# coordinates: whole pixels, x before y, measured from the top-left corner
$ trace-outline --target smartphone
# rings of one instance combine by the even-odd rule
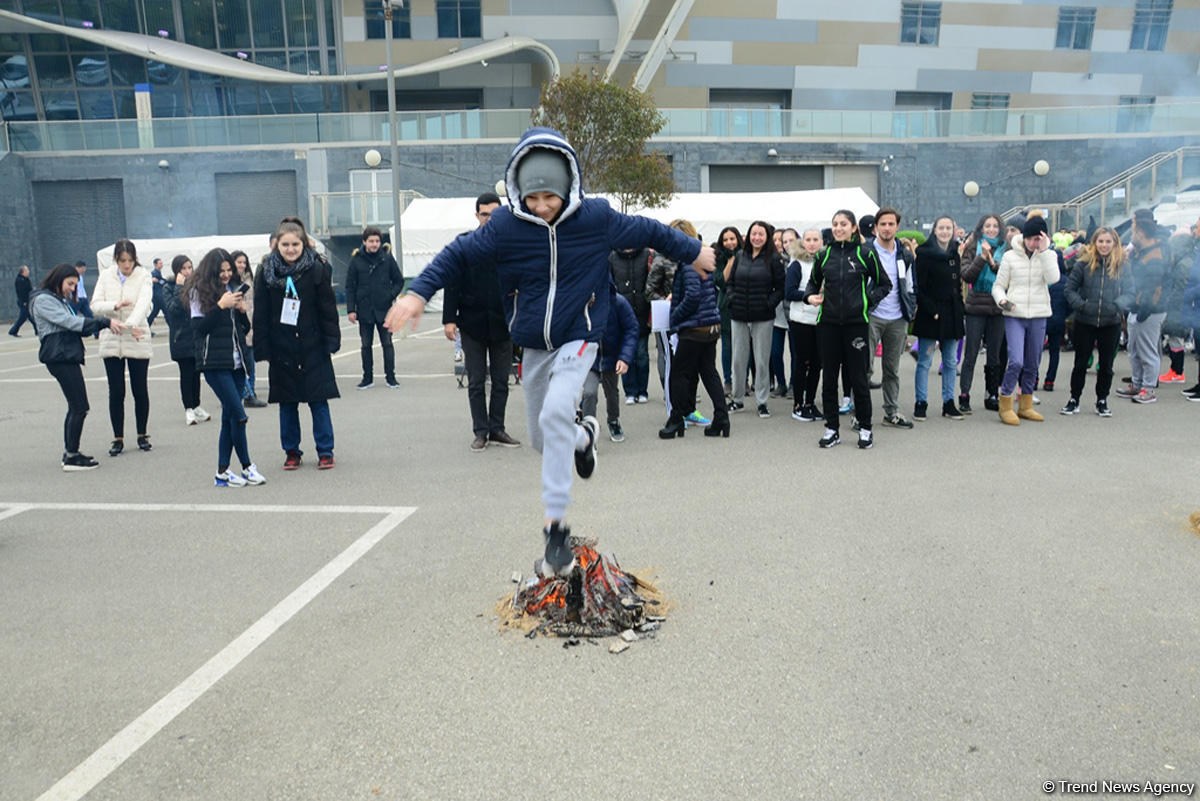
[[[251,290],[251,286],[247,283],[243,283],[236,291],[245,297]]]

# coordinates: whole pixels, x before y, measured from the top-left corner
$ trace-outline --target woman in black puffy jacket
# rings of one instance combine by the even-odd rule
[[[1125,252],[1117,232],[1111,228],[1103,227],[1096,230],[1074,267],[1068,274],[1064,295],[1074,317],[1073,341],[1075,346],[1074,364],[1071,376],[1071,397],[1060,413],[1068,416],[1078,412],[1089,361],[1094,348],[1098,349],[1095,411],[1098,416],[1111,417],[1107,401],[1113,378],[1113,366],[1121,333],[1123,317],[1134,304],[1134,285],[1131,272],[1125,268]]]
[[[804,292],[805,301],[819,308],[817,326],[823,373],[822,396],[826,427],[819,444],[824,449],[840,443],[837,376],[841,373],[850,382],[860,434],[859,447],[865,449],[873,447],[871,415],[872,411],[868,380],[868,331],[870,310],[891,292],[891,281],[880,265],[874,248],[863,244],[858,232],[855,214],[848,210],[840,210],[834,214],[831,227],[834,241],[818,254]]]
[[[746,393],[745,379],[750,353],[753,347],[755,369],[754,390],[759,417],[770,417],[767,405],[770,375],[769,366],[776,306],[783,300],[785,280],[785,266],[775,251],[772,239],[773,226],[761,221],[754,221],[749,227],[743,248],[724,270],[731,327],[733,382],[733,399],[729,410],[736,413],[744,408],[743,399]]]
[[[222,404],[217,467],[214,484],[220,488],[262,484],[266,481],[250,458],[245,429],[248,418],[242,403],[247,358],[245,336],[250,327],[244,294],[237,290],[230,254],[221,248],[208,251],[183,288],[184,297],[189,300],[196,366]],[[235,449],[243,470],[238,474],[230,470],[231,454]]]

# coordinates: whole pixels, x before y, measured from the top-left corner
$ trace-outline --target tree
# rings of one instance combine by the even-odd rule
[[[646,142],[664,127],[666,120],[647,95],[630,87],[607,81],[600,75],[577,71],[543,85],[540,108],[533,111],[533,122],[559,130],[576,149],[588,190],[615,195],[624,211],[631,207],[655,207],[665,205],[675,191],[671,166],[661,154],[646,152]]]

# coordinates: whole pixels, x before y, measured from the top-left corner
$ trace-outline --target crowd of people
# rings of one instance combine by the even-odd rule
[[[860,220],[849,209],[833,212],[828,228],[803,230],[756,220],[744,232],[727,226],[709,246],[687,219],[661,223],[615,212],[604,201],[583,197],[578,157],[559,133],[535,127],[518,142],[506,171],[507,205],[488,192],[475,201],[478,228],[455,239],[408,288],[378,229],[364,230],[346,279],[347,317],[360,328],[363,390],[374,386],[374,337],[381,339],[386,384],[398,387],[392,334],[417,321],[434,292],[445,289],[442,328],[464,355],[475,453],[492,446],[520,447],[505,425],[510,369],[519,358],[530,441],[542,457],[546,572],[563,573],[572,562],[565,519],[574,472],[586,479],[595,471],[598,395],[604,389],[608,438],[623,442],[620,406],[647,403],[652,338],[667,417],[658,436],[670,440],[699,425],[709,437],[731,437],[731,415],[746,411],[748,394],[759,418],[770,418],[769,397],[791,397],[793,420],[823,423],[820,448],[839,445],[842,416],[851,415],[859,449],[874,447],[872,390],[881,390],[883,425],[903,430],[929,419],[929,377],[939,353],[941,417],[956,422],[971,414],[976,360],[985,353],[983,406],[1007,425],[1043,420],[1036,391],[1053,392],[1061,349],[1075,351],[1064,416],[1079,413],[1088,369],[1096,368],[1095,413],[1107,418],[1118,348],[1129,350],[1130,375],[1114,393],[1141,405],[1155,402],[1159,384],[1185,383],[1184,351],[1200,321],[1200,223],[1171,237],[1147,211],[1135,214],[1128,244],[1113,228],[1051,234],[1042,215],[983,216],[968,233],[949,216],[937,217],[928,233],[902,230],[902,213],[888,206]],[[88,402],[82,372],[85,336],[97,336],[108,383],[112,457],[124,452],[126,378],[133,396],[136,445],[150,452],[148,377],[150,320],[161,308],[168,322],[185,422],[196,426],[212,416],[200,406],[200,375],[222,405],[214,484],[221,488],[264,483],[245,440],[246,407],[277,404],[284,471],[302,465],[299,404],[309,405],[318,469],[334,467],[334,436],[329,401],[339,396],[331,359],[342,343],[331,269],[296,217],[282,220],[262,263],[253,270],[245,253],[212,249],[194,266],[185,255],[174,258],[169,274],[140,266],[133,241],[120,239],[88,298],[81,278],[87,266],[59,264],[32,290],[26,267],[18,274],[18,294],[41,342],[39,358],[58,382],[67,402],[62,469],[91,470],[99,463],[78,449]],[[916,360],[911,419],[902,412],[899,362],[906,352]],[[255,392],[255,362],[267,363],[270,395],[262,402]],[[700,384],[710,398],[711,418],[697,410]],[[1158,374],[1165,337],[1171,368]],[[1200,380],[1183,395],[1200,402]],[[1046,374],[1040,377],[1042,351],[1050,352]]]

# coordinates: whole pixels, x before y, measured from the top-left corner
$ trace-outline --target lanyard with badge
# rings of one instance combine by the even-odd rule
[[[300,301],[292,277],[287,276],[285,292],[280,320],[281,324],[295,326],[298,324],[298,318],[300,307]]]

